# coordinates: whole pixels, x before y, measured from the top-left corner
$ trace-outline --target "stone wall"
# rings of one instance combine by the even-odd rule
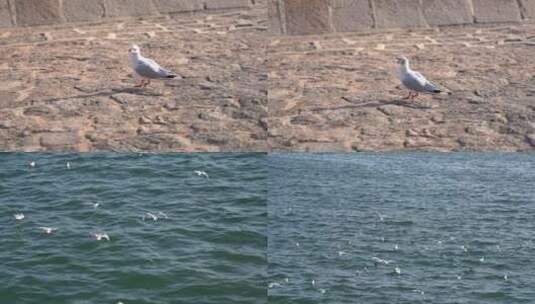
[[[517,22],[530,20],[535,20],[535,0],[269,0],[269,7],[268,11],[271,32],[275,34],[313,34],[335,32],[360,31],[375,28],[392,28],[425,27],[482,23]]]
[[[70,22],[97,21],[106,18],[115,17],[151,15],[210,10],[232,9],[249,7],[264,0],[0,0],[0,27],[28,26],[54,24]]]

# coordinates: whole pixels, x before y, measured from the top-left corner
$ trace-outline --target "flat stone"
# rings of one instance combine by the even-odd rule
[[[478,23],[512,22],[521,21],[521,15],[517,0],[473,0],[475,20]]]
[[[153,0],[155,6],[157,10],[161,13],[170,13],[183,12],[203,10],[204,6],[203,2],[196,0]]]
[[[422,2],[424,15],[427,22],[430,26],[455,25],[472,23],[474,22],[469,3],[465,0],[427,0]]]
[[[205,0],[205,5],[207,9],[226,9],[243,8],[251,6],[251,0]]]
[[[63,13],[66,21],[71,22],[88,21],[97,20],[103,18],[105,14],[104,0],[63,0]]]
[[[374,25],[373,12],[368,1],[354,0],[334,0],[331,2],[332,16],[332,23],[335,31],[342,32],[354,31],[372,28]]]
[[[280,14],[279,3],[277,0],[269,0],[268,5],[268,16],[269,28],[269,32],[273,34],[280,34],[284,32],[282,21],[282,18]]]
[[[154,15],[158,12],[152,1],[142,0],[106,0],[105,4],[106,16],[109,17],[132,16]]]
[[[0,0],[0,27],[8,27],[12,26],[12,22],[10,8],[9,10],[8,0]]]
[[[381,28],[396,28],[419,27],[423,27],[427,25],[422,12],[419,0],[375,0],[376,22],[376,27]]]
[[[521,9],[522,15],[524,19],[531,19],[531,20],[535,19],[535,0],[520,0]]]
[[[25,26],[40,25],[60,23],[64,21],[60,9],[60,0],[18,0],[14,1],[16,13],[16,21],[18,26]]]
[[[50,149],[63,149],[72,147],[76,145],[80,142],[80,137],[74,132],[65,132],[63,133],[49,133],[43,134],[40,138],[40,144],[44,147]]]
[[[290,34],[314,34],[323,33],[331,31],[329,20],[329,8],[328,1],[320,0],[293,0],[285,2],[286,25],[287,33]]]

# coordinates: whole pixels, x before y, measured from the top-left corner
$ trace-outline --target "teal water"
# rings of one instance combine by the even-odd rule
[[[363,303],[367,304],[402,303],[535,303],[535,173],[535,154],[455,154],[405,153],[401,154],[275,154],[268,157],[270,179],[268,184],[268,258],[269,303]]]
[[[0,303],[119,303],[218,303],[266,303],[267,189],[267,174],[265,154],[199,154],[177,155],[129,154],[0,154]],[[92,233],[107,233],[111,241],[97,241],[92,237]],[[40,230],[41,225],[59,229],[49,235]],[[157,221],[143,217],[148,211],[160,217]],[[197,176],[195,170],[207,171],[209,178]],[[26,215],[21,222],[13,217],[17,212]],[[37,162],[34,168],[27,166],[32,161]]]

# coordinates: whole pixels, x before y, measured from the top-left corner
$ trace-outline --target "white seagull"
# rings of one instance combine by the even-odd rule
[[[199,176],[203,176],[207,178],[209,178],[209,176],[205,171],[201,171],[197,170],[193,172]]]
[[[170,71],[163,68],[156,62],[153,60],[142,56],[139,46],[133,44],[129,50],[129,55],[131,66],[134,71],[134,74],[139,78],[141,78],[141,83],[136,85],[135,87],[140,87],[144,88],[149,84],[151,79],[170,79],[178,77],[178,76]]]
[[[108,241],[110,241],[110,236],[109,238],[108,234],[104,233],[96,233],[92,235],[96,240],[100,241],[104,239]]]
[[[144,222],[146,218],[150,218],[154,221],[157,221],[158,219],[158,218],[155,214],[148,212],[146,212],[143,216],[142,218]]]
[[[14,218],[19,221],[23,220],[25,217],[23,213],[16,213],[18,214],[14,214]]]
[[[409,61],[406,57],[402,56],[403,57],[397,58],[397,61],[400,66],[400,79],[403,86],[409,90],[409,96],[403,99],[412,100],[420,94],[418,93],[433,94],[438,94],[444,92],[434,84],[426,79],[423,75],[418,72],[414,71],[410,68]]]
[[[57,231],[57,228],[45,227],[38,227],[46,234],[51,234],[56,231]]]

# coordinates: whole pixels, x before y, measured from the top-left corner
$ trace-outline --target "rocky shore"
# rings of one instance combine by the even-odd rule
[[[267,79],[265,47],[266,19],[265,8],[256,6],[251,9],[217,12],[103,20],[98,22],[19,28],[0,29],[0,151],[43,151],[50,150],[95,151],[102,150],[127,151],[267,151],[267,129],[263,121],[267,114]],[[138,43],[146,55],[179,74],[183,79],[154,83],[146,89],[137,89],[128,64],[128,49],[131,43]]]
[[[447,27],[438,29],[386,30],[357,33],[344,33],[308,36],[272,37],[268,48],[269,98],[268,138],[270,149],[277,151],[382,151],[405,150],[460,151],[515,151],[534,150],[535,144],[535,23],[478,27]],[[412,59],[412,67],[431,80],[453,92],[452,96],[421,96],[413,102],[401,99],[408,94],[400,89],[395,58],[402,54]]]

